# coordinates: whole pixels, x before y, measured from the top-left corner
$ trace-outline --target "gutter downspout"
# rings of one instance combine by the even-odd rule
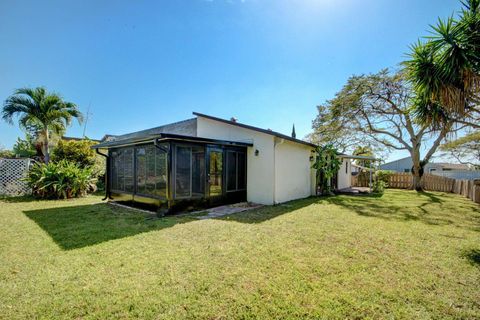
[[[285,141],[283,138],[278,141],[281,141],[277,143],[277,139],[278,138],[274,137],[274,148],[273,153],[274,151],[273,158],[273,166],[274,170],[273,179],[273,203],[274,205],[277,204],[276,199],[276,173],[277,175],[276,166],[276,146],[279,145],[283,144]]]
[[[100,152],[99,149],[95,149],[97,154],[98,154],[106,158],[106,163],[105,182],[105,197],[101,200],[104,201],[108,199],[111,199],[110,194],[109,181],[108,177],[110,173],[110,157],[107,155]]]

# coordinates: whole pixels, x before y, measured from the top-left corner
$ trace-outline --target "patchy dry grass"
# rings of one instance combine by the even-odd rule
[[[401,318],[420,319],[443,318],[480,318],[480,207],[461,197],[448,194],[389,190],[382,198],[343,196],[300,200],[273,207],[267,207],[218,219],[200,220],[188,216],[170,217],[154,220],[135,212],[102,204],[98,196],[70,201],[36,201],[26,198],[0,200],[0,318],[10,319],[21,318],[214,318]]]

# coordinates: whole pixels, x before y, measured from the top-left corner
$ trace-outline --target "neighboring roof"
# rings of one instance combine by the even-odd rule
[[[431,163],[431,165],[439,166],[443,168],[444,169],[450,169],[463,170],[467,170],[471,168],[469,166],[465,164],[447,163]]]
[[[267,134],[283,139],[302,144],[316,148],[317,146],[315,144],[288,136],[271,130],[265,129],[260,128],[244,124],[234,121],[232,121],[196,112],[193,112],[193,115],[224,123],[235,126]]]
[[[78,137],[74,137],[62,136],[61,139],[67,141],[80,141],[87,140],[95,142],[100,142],[100,140],[87,138],[87,137],[80,138]]]
[[[233,141],[221,140],[199,137],[165,133],[159,134],[139,137],[135,137],[131,138],[106,142],[101,143],[93,146],[92,148],[97,149],[105,149],[138,144],[156,141],[158,142],[169,141],[183,141],[198,142],[218,144],[222,145],[239,146],[253,146],[253,144],[249,143]]]
[[[349,155],[341,153],[337,155],[341,157],[342,158],[351,159],[368,160],[379,160],[374,157],[372,156],[367,156],[353,155]]]
[[[409,159],[411,159],[411,156],[409,156],[395,160],[382,164],[382,166],[385,165],[387,165],[401,161]]]
[[[444,169],[463,170],[467,170],[471,168],[466,164],[452,163],[438,162],[440,163],[433,162],[429,162],[427,165],[430,167],[440,167]],[[390,165],[391,164],[406,160],[410,160],[411,162],[411,157],[410,156],[399,159],[386,163],[384,163],[381,167]]]
[[[112,141],[117,137],[116,135],[106,134],[105,134],[100,141],[102,142],[107,141]]]

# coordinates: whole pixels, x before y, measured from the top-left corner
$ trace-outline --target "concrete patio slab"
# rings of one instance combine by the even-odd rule
[[[262,207],[263,205],[245,202],[238,203],[229,205],[225,205],[204,210],[197,211],[190,213],[192,214],[205,213],[205,215],[200,215],[196,218],[202,220],[220,217],[232,214],[246,211]]]

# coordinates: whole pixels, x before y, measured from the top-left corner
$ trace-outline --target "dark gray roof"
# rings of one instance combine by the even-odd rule
[[[212,120],[221,122],[240,127],[267,134],[272,135],[276,137],[294,142],[310,146],[315,148],[318,146],[314,144],[309,142],[294,138],[290,136],[279,133],[271,130],[265,129],[260,128],[228,120],[211,116],[196,112],[193,112],[194,115]]]
[[[182,135],[187,136],[196,136],[197,131],[196,129],[197,127],[196,118],[192,118],[185,120],[176,122],[152,128],[143,130],[121,135],[108,135],[114,139],[111,140],[115,141],[129,139],[134,139],[143,138],[160,134],[165,133],[169,133]]]

